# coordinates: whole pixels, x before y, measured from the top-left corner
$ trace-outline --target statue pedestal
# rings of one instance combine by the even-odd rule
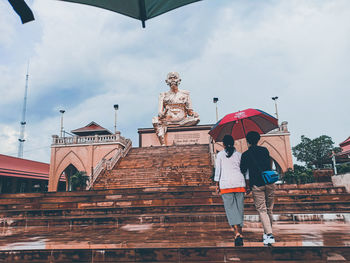
[[[203,144],[208,144],[210,137],[208,133],[214,124],[209,124],[207,125],[186,126],[174,127],[168,127],[167,132],[165,138],[165,142],[166,146],[177,145]],[[138,128],[139,138],[139,147],[161,146],[157,136],[155,132],[154,128]]]

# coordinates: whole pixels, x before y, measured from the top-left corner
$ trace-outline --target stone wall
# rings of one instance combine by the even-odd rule
[[[348,193],[350,193],[350,173],[346,173],[346,174],[332,176],[332,179],[331,177],[334,186],[340,187],[343,186],[345,187]]]
[[[330,182],[333,180],[331,179],[334,174],[334,171],[331,169],[315,169],[317,170],[313,170],[313,175],[315,179],[316,182]]]

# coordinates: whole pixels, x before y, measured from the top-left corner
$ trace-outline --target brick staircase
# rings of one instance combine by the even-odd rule
[[[147,188],[131,188],[73,192],[10,194],[0,195],[0,224],[1,228],[0,251],[0,262],[71,262],[72,258],[77,262],[116,262],[142,262],[148,261],[169,262],[230,262],[237,258],[246,262],[270,262],[274,260],[292,262],[306,261],[311,262],[329,262],[333,254],[338,258],[344,258],[343,262],[350,259],[350,253],[348,245],[350,241],[350,226],[347,217],[350,213],[350,195],[342,187],[334,187],[330,184],[311,184],[302,186],[290,185],[279,185],[276,194],[276,227],[277,246],[273,248],[261,248],[261,228],[257,222],[257,217],[250,195],[246,199],[245,235],[247,240],[245,248],[234,248],[231,233],[226,221],[221,199],[214,191],[213,186],[178,186]],[[302,242],[318,244],[320,236],[323,243],[317,246],[305,246]]]
[[[111,171],[107,171],[98,178],[93,186],[93,190],[106,189],[147,187],[174,186],[186,185],[190,186],[199,185],[207,185],[211,184],[210,177],[212,174],[212,166],[210,162],[209,145],[188,145],[186,146],[152,147],[138,148],[132,148],[126,156]]]
[[[245,247],[236,249],[233,245],[232,233],[227,223],[221,197],[216,194],[209,178],[212,170],[207,146],[189,146],[159,147],[137,149],[132,149],[116,168],[97,179],[95,190],[88,191],[12,194],[0,194],[0,262],[236,262],[350,262],[350,194],[342,187],[335,187],[330,183],[299,185],[279,185],[276,190],[275,219],[276,246],[268,248],[262,247],[261,237],[262,229],[250,195],[245,197]],[[167,179],[169,171],[173,171],[172,180]]]

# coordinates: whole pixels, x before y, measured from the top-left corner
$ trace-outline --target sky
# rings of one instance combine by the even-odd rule
[[[26,0],[34,14],[36,20],[22,25],[19,18],[7,1],[0,1],[0,154],[17,156],[27,68],[29,63],[28,91],[24,151],[23,158],[49,163],[52,136],[60,132],[60,110],[64,108],[64,129],[69,132],[93,121],[114,132],[114,103],[119,105],[117,126],[122,136],[131,139],[134,146],[138,146],[138,128],[152,128],[152,116],[157,116],[158,94],[168,90],[165,79],[168,72],[178,71],[182,79],[180,88],[190,91],[194,110],[200,115],[201,124],[212,124],[217,120],[212,97],[218,97],[219,119],[226,114],[249,108],[256,108],[275,115],[275,106],[272,97],[277,96],[279,121],[287,121],[292,146],[298,145],[302,134],[312,139],[325,134],[332,138],[336,146],[350,136],[349,100],[350,96],[350,0],[205,0],[191,4],[146,21],[146,28],[142,28],[140,21],[100,8],[54,0]]]

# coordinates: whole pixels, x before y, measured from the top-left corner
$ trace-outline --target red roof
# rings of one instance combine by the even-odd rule
[[[98,134],[101,135],[108,135],[112,134],[110,131],[103,127],[93,121],[84,127],[73,130],[71,132],[79,136],[86,136]]]
[[[35,179],[48,180],[49,176],[49,164],[35,161],[18,158],[0,154],[0,176],[5,176],[25,178]]]
[[[350,144],[350,135],[345,141],[339,144],[341,147],[344,146],[348,144]]]

